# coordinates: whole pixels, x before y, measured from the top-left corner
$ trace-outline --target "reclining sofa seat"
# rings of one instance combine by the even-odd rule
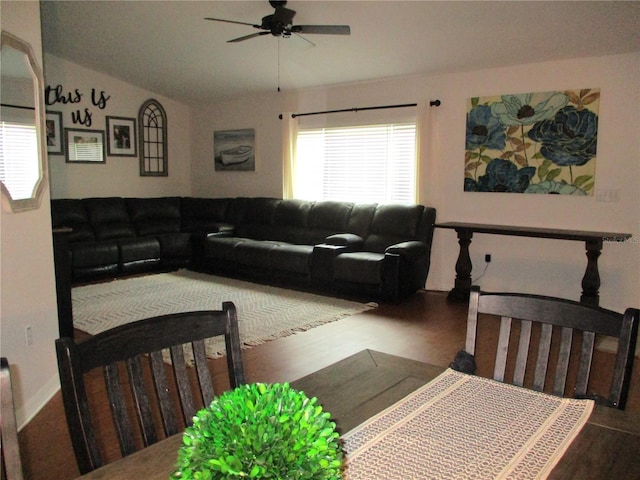
[[[362,248],[340,253],[335,256],[333,267],[333,280],[339,290],[346,291],[366,291],[385,299],[394,301],[406,296],[424,287],[430,264],[430,252],[435,221],[435,210],[421,205],[378,205],[373,213],[368,231],[362,240]]]
[[[149,249],[152,241],[157,241],[159,248],[158,262],[165,268],[169,268],[187,266],[190,262],[192,257],[191,236],[189,232],[182,232],[181,207],[181,197],[163,197],[161,198],[125,198],[130,220],[134,226],[138,239],[146,239],[146,242],[136,242],[141,253],[137,256],[142,257],[148,256],[143,251],[150,253]]]

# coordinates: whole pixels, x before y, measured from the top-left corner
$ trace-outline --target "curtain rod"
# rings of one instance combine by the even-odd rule
[[[9,108],[24,109],[31,110],[35,110],[35,107],[25,106],[10,104],[1,103],[0,106]]]
[[[389,105],[369,107],[356,107],[345,109],[334,110],[313,112],[299,113],[291,113],[292,118],[314,115],[335,113],[350,112],[354,112],[370,110],[397,108],[413,107],[417,106],[417,103],[410,103],[408,104],[403,104]],[[429,101],[429,106],[441,106],[441,101],[439,100]],[[281,120],[284,116],[280,113],[279,117]]]

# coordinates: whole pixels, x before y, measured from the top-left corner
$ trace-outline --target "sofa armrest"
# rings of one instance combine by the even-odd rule
[[[339,234],[335,234],[327,237],[324,244],[336,246],[348,247],[349,251],[352,251],[361,249],[365,241],[359,236],[354,234],[346,233]]]
[[[424,242],[416,241],[408,241],[395,244],[390,246],[385,249],[385,254],[392,254],[399,255],[413,261],[423,258],[428,255],[428,247]]]
[[[235,236],[236,231],[234,226],[229,224],[225,224],[224,226],[215,231],[210,231],[204,234],[205,238],[214,237],[230,237]]]

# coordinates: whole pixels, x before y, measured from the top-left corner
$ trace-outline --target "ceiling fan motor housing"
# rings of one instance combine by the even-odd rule
[[[275,13],[266,16],[262,18],[262,23],[261,28],[270,31],[275,36],[279,36],[285,33],[291,34],[289,30],[292,24],[296,12],[292,10],[288,9],[283,6],[275,6]]]

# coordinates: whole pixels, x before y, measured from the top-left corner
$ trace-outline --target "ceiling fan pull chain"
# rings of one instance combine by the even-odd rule
[[[281,91],[280,86],[280,38],[278,38],[277,41],[277,70],[278,68],[277,77],[277,91],[279,92]]]

